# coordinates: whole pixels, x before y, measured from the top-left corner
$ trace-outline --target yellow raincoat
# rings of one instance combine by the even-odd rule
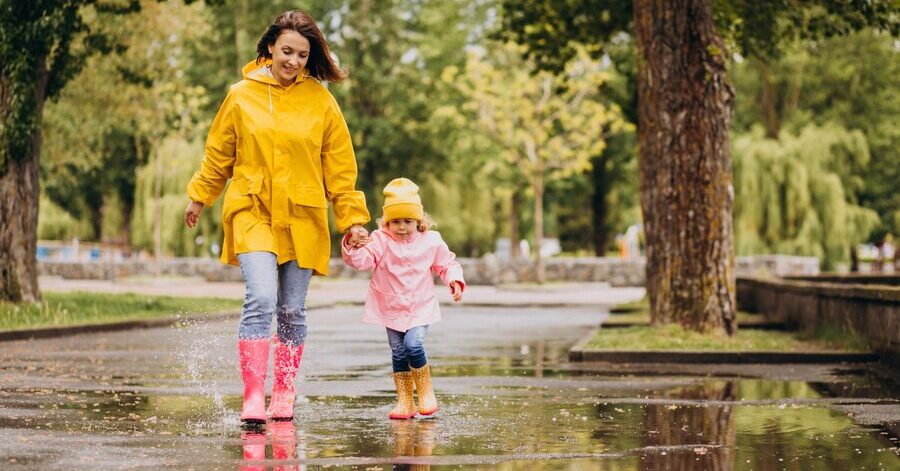
[[[221,257],[223,263],[238,265],[236,254],[257,251],[267,251],[276,254],[278,265],[294,259],[300,267],[313,269],[316,274],[327,275],[330,255],[330,240],[327,219],[327,202],[331,200],[338,229],[343,233],[354,224],[366,224],[370,218],[363,193],[356,190],[357,166],[348,129],[337,103],[328,90],[302,70],[294,83],[285,88],[278,84],[264,65],[252,61],[243,68],[244,79],[231,87],[210,129],[200,170],[192,178],[187,187],[188,198],[210,207],[221,193],[228,179],[233,179],[226,192],[223,211],[224,240]]]

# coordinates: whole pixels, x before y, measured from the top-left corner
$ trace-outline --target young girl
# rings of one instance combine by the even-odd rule
[[[390,419],[410,419],[417,413],[413,398],[413,383],[417,391],[419,404],[418,413],[428,415],[435,413],[438,407],[431,382],[430,370],[423,345],[424,338],[430,325],[441,320],[440,308],[434,291],[433,270],[448,287],[455,302],[460,302],[465,286],[461,267],[438,232],[430,231],[431,221],[424,212],[416,185],[405,177],[391,180],[384,190],[383,218],[379,222],[379,228],[368,237],[360,237],[354,244],[349,236],[345,236],[342,246],[343,259],[349,266],[359,270],[373,270],[365,305],[363,322],[385,325],[392,354],[393,375],[399,401],[389,414]]]

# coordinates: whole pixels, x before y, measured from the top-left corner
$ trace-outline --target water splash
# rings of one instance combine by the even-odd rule
[[[225,405],[224,397],[225,381],[221,372],[230,373],[236,361],[231,361],[224,353],[228,351],[222,345],[230,345],[233,338],[216,329],[216,325],[196,316],[179,316],[179,321],[173,329],[182,340],[177,357],[184,367],[191,385],[199,390],[201,394],[211,399],[214,406],[213,417],[204,417],[208,420],[191,421],[192,427],[202,428],[237,427],[240,422],[238,416]]]

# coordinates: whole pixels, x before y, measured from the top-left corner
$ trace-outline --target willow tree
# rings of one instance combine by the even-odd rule
[[[870,160],[867,142],[861,131],[849,131],[837,125],[820,126],[808,125],[797,135],[783,131],[777,140],[764,137],[762,127],[738,137],[734,143],[736,192],[735,223],[738,230],[736,245],[738,254],[767,253],[785,253],[820,257],[824,269],[832,269],[837,263],[848,261],[852,247],[866,239],[879,220],[877,212],[857,205],[855,195],[864,183],[850,169],[864,165]]]
[[[628,2],[604,0],[575,0],[566,2],[504,1],[504,36],[528,44],[531,58],[551,69],[570,56],[580,42],[599,55],[610,38],[619,33],[633,34],[638,50],[638,136],[641,201],[647,245],[647,288],[653,324],[676,322],[695,330],[736,333],[736,316],[732,214],[733,198],[729,130],[734,95],[726,74],[730,51],[767,58],[778,53],[784,41],[842,34],[871,25],[897,32],[899,19],[892,1],[850,2],[758,2],[747,0],[635,0]]]
[[[497,145],[504,160],[525,178],[533,192],[534,208],[534,228],[535,274],[538,282],[544,282],[544,270],[541,246],[543,235],[543,200],[546,182],[588,169],[591,157],[601,152],[605,145],[603,133],[605,129],[617,130],[625,125],[618,108],[609,106],[596,99],[602,84],[610,75],[600,63],[590,59],[586,54],[580,54],[568,63],[563,73],[557,74],[537,70],[522,58],[523,48],[506,42],[505,44],[489,44],[484,55],[473,53],[460,77],[451,68],[444,77],[445,81],[457,83],[460,91],[471,100],[464,106],[475,118],[473,131],[484,135]]]

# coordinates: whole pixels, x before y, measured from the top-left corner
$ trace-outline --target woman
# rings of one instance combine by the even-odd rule
[[[300,11],[289,11],[279,16],[264,33],[257,45],[258,57],[243,68],[244,79],[231,87],[210,129],[201,167],[188,184],[187,192],[191,201],[185,211],[185,223],[193,229],[204,206],[212,206],[230,177],[233,181],[226,192],[223,213],[224,239],[221,261],[240,266],[247,287],[238,334],[238,345],[244,392],[241,420],[246,424],[266,423],[265,386],[271,319],[277,313],[277,333],[274,339],[274,379],[268,418],[279,420],[293,419],[294,385],[306,335],[305,299],[312,274],[327,275],[330,252],[330,241],[327,219],[327,202],[331,200],[337,226],[341,232],[349,232],[354,244],[368,233],[362,226],[370,220],[363,193],[355,189],[357,169],[349,132],[338,105],[320,81],[340,82],[345,76],[331,59],[328,45],[312,17]]]

